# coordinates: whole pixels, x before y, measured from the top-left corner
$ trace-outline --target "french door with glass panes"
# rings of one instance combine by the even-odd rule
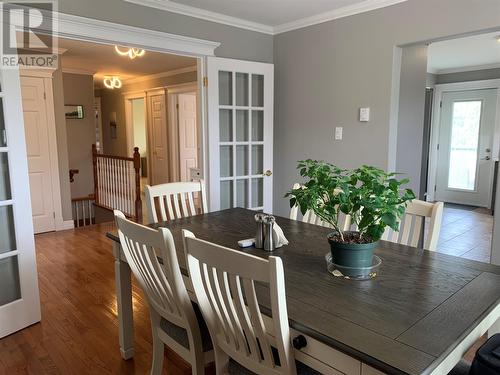
[[[207,60],[208,82],[208,104],[209,184],[210,210],[215,211],[235,207],[242,207],[272,213],[273,176],[273,108],[274,66],[270,64],[211,57]]]
[[[31,208],[27,158],[23,120],[19,74],[18,70],[0,70],[0,338],[40,321],[40,307],[37,278],[33,229],[33,223],[31,217]]]
[[[437,173],[435,199],[441,201],[483,207],[490,207],[493,181],[494,157],[492,153],[498,89],[443,92],[440,124]]]

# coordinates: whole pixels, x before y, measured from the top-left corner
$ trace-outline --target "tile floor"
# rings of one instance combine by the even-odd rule
[[[444,253],[457,256],[488,263],[490,262],[490,249],[491,245],[493,222],[493,217],[488,209],[483,208],[479,208],[450,204],[445,204],[443,219],[438,246],[438,251]]]

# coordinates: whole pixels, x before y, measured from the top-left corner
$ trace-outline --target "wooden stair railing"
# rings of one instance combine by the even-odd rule
[[[141,161],[138,147],[134,148],[133,158],[101,154],[97,152],[96,146],[92,144],[95,205],[105,209],[112,210],[118,209],[123,212],[127,217],[132,218],[139,222],[142,221],[142,208],[140,182],[140,169]]]
[[[94,200],[94,194],[91,194],[85,197],[76,198],[72,198],[72,207],[74,226],[78,228],[78,227],[90,225],[95,224],[95,213],[93,208]]]

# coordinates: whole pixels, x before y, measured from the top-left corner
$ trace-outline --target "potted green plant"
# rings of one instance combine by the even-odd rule
[[[378,168],[366,165],[352,170],[343,169],[326,162],[308,159],[299,162],[298,167],[300,175],[307,180],[301,187],[288,192],[285,196],[290,198],[290,207],[298,205],[303,215],[310,209],[322,220],[332,226],[334,230],[327,236],[331,247],[332,261],[336,264],[350,268],[371,267],[374,250],[387,227],[398,230],[400,221],[403,216],[408,202],[416,197],[412,190],[401,188],[410,181],[406,179],[399,180],[396,173],[388,173]],[[343,231],[339,224],[339,212],[350,216],[357,231]]]

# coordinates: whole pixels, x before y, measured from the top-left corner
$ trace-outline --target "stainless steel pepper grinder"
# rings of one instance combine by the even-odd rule
[[[275,217],[270,215],[268,215],[263,219],[264,225],[264,250],[271,252],[275,250],[276,248],[276,244],[274,238],[274,229]]]
[[[266,215],[262,213],[259,213],[254,216],[256,223],[256,229],[255,244],[255,248],[257,248],[262,249],[264,245],[264,219]]]

